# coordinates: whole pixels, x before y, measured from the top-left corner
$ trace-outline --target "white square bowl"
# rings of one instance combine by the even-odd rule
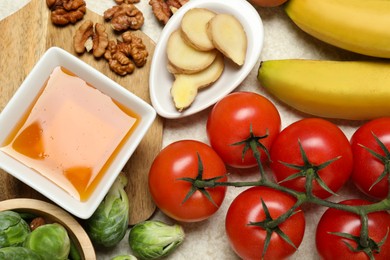
[[[2,151],[0,151],[0,168],[7,172],[39,192],[72,214],[79,218],[86,219],[90,217],[99,205],[118,175],[125,165],[152,124],[156,116],[156,111],[146,102],[78,58],[58,47],[49,48],[34,67],[0,114],[0,146],[4,146],[6,140],[21,120],[30,109],[32,104],[41,91],[50,75],[56,67],[61,66],[69,70],[88,83],[136,113],[140,118],[138,124],[130,136],[121,147],[119,151],[112,160],[110,165],[91,195],[86,201],[81,201],[75,198],[45,177]]]

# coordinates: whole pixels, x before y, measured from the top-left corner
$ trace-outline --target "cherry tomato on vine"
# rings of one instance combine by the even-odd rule
[[[268,149],[280,131],[281,125],[281,119],[279,113],[273,103],[266,98],[256,93],[250,92],[236,92],[228,95],[215,104],[208,118],[207,125],[207,133],[210,143],[213,148],[227,165],[238,168],[248,168],[257,166],[256,160],[250,147],[246,152],[244,158],[242,155],[246,145],[244,143],[238,144],[250,137],[252,127],[252,132],[255,137],[259,137],[259,142]],[[261,154],[261,159],[263,162],[267,160],[267,154],[259,147],[257,147]]]
[[[385,164],[390,167],[390,154],[385,154],[385,150],[390,152],[390,117],[382,118],[375,119],[366,123],[360,127],[358,129],[352,136],[351,143],[354,159],[354,166],[352,174],[352,180],[357,187],[363,192],[368,195],[375,198],[382,199],[386,197],[389,191],[388,175],[390,174],[390,168],[385,173]],[[387,148],[384,150],[380,145],[376,139],[377,138]],[[383,160],[373,155],[376,153],[383,157],[384,156]],[[375,152],[375,153],[370,152],[367,148]]]
[[[182,140],[173,143],[162,149],[153,162],[149,174],[149,189],[156,206],[163,212],[170,217],[179,221],[190,222],[200,221],[206,219],[216,212],[222,203],[226,193],[226,187],[205,188],[203,192],[197,189],[187,200],[186,197],[192,189],[192,183],[179,178],[189,178],[196,179],[200,171],[202,174],[202,180],[221,177],[218,181],[227,181],[225,164],[211,147],[204,143],[193,140]],[[207,194],[211,197],[212,201],[207,198]]]
[[[282,130],[272,145],[270,153],[271,161],[270,167],[277,181],[282,185],[295,190],[305,192],[305,184],[308,177],[312,178],[312,193],[319,198],[327,198],[342,187],[350,177],[353,166],[353,160],[351,148],[349,141],[345,135],[338,126],[326,120],[318,118],[306,118],[293,123]]]
[[[263,7],[272,7],[279,6],[288,1],[286,0],[250,0],[251,3],[255,5],[257,5]]]
[[[365,260],[369,259],[368,254],[362,251],[354,252],[351,248],[356,249],[358,245],[355,240],[356,239],[360,240],[361,223],[360,216],[356,214],[333,208],[329,208],[325,212],[318,223],[316,233],[316,244],[317,250],[323,260],[344,260],[344,259]],[[385,211],[379,211],[368,214],[368,232],[369,238],[373,240],[378,246],[383,240],[384,244],[380,248],[380,253],[376,252],[372,252],[376,260],[385,259],[390,259],[390,241],[389,237],[386,237],[390,227],[390,215]],[[371,203],[369,201],[354,199],[341,202],[341,204],[352,205],[367,205]],[[355,239],[343,237],[334,233],[340,233],[349,234],[355,236]],[[350,248],[347,244],[348,244],[352,247]]]
[[[262,199],[268,211],[271,219],[276,219],[294,206],[296,199],[289,195],[280,191],[271,188],[256,186],[248,189],[239,194],[233,201],[229,208],[226,216],[225,227],[229,242],[232,248],[241,259],[262,259],[264,246],[267,235],[267,231],[256,224],[266,220],[267,215],[262,203]],[[298,208],[294,214],[275,228],[270,237],[270,242],[268,247],[265,252],[264,259],[284,259],[293,254],[301,243],[304,235],[305,227],[305,220],[304,213]],[[290,239],[294,246],[290,244],[277,233],[277,228]]]

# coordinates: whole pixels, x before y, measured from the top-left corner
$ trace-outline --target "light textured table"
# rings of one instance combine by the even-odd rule
[[[281,8],[257,8],[263,21],[265,34],[264,44],[260,60],[296,58],[315,59],[340,59],[349,58],[351,54],[325,44],[307,35],[301,31],[290,21]],[[217,213],[208,220],[202,222],[189,224],[181,223],[184,228],[186,235],[185,242],[168,259],[186,259],[222,259],[227,260],[238,259],[229,246],[224,232],[224,220],[227,209],[234,197],[244,189],[241,188],[230,188],[223,204]],[[195,115],[186,118],[166,120],[163,137],[163,147],[177,140],[188,139],[194,139],[208,143],[205,125],[210,108]],[[316,206],[305,206],[306,232],[301,246],[291,259],[318,259],[315,248],[315,242],[314,238],[316,224],[324,209]],[[261,89],[256,78],[259,61],[245,80],[236,90],[254,91],[271,99],[277,107],[282,117],[282,128],[303,117],[303,115],[285,106],[271,97]],[[141,9],[145,17],[145,23],[142,30],[157,43],[162,27],[155,19],[147,0],[141,0],[137,7]],[[29,0],[0,0],[0,20],[10,15],[27,4]],[[127,243],[127,235],[118,246],[109,250],[97,250],[98,259],[110,259],[114,256],[121,254],[127,254],[131,252]],[[86,0],[88,9],[102,15],[104,11],[114,5],[114,0]],[[339,121],[332,121],[339,125],[349,138],[360,122]],[[350,195],[350,190],[354,188],[349,184],[343,190],[339,192],[340,196],[332,199],[339,201],[346,197],[351,198],[357,195]],[[257,173],[253,171],[248,173],[242,178],[232,173],[231,180],[253,179]],[[153,218],[169,223],[175,222],[157,211]]]

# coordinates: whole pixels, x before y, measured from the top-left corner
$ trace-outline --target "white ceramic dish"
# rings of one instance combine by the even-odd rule
[[[96,188],[86,201],[81,201],[73,197],[58,186],[42,175],[11,157],[4,152],[0,150],[0,167],[7,172],[36,190],[75,216],[85,219],[90,217],[103,199],[105,195],[151,125],[156,116],[156,111],[150,105],[98,71],[71,54],[57,47],[52,47],[44,54],[26,78],[9,102],[0,115],[0,146],[4,145],[6,139],[10,134],[18,123],[28,110],[32,103],[40,92],[46,80],[53,71],[55,67],[60,66],[64,67],[76,74],[82,79],[113,99],[126,106],[141,117],[140,121],[130,136],[123,145],[116,155]]]
[[[259,59],[263,44],[263,38],[264,34],[262,21],[258,13],[254,7],[245,0],[195,0],[189,2],[179,9],[171,18],[164,28],[155,49],[152,61],[149,81],[150,93],[152,104],[160,116],[167,118],[178,118],[188,116],[198,112],[212,105],[235,89],[247,76],[253,68]],[[234,15],[242,24],[246,32],[248,40],[248,45],[245,64],[240,68],[230,62],[225,62],[225,69],[220,79],[210,87],[200,90],[193,104],[182,112],[178,112],[175,107],[170,94],[170,89],[174,79],[167,69],[167,62],[166,49],[167,41],[171,33],[179,27],[182,17],[188,10],[194,8],[206,8],[214,11],[218,13],[228,13]]]

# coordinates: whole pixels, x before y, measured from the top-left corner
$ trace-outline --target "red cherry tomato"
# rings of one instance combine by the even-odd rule
[[[257,5],[263,7],[272,7],[279,6],[288,1],[286,0],[250,0],[251,3],[255,5]]]
[[[326,120],[317,118],[308,118],[297,121],[283,129],[273,144],[270,152],[271,158],[271,162],[270,166],[275,177],[278,182],[284,180],[292,175],[300,172],[300,170],[285,165],[285,163],[301,166],[305,164],[300,150],[299,143],[300,142],[308,160],[314,167],[308,166],[311,170],[317,166],[323,164],[331,160],[338,158],[327,166],[317,171],[320,179],[313,181],[313,194],[320,198],[324,198],[328,197],[332,194],[319,185],[319,181],[323,181],[330,190],[336,192],[344,185],[351,175],[353,165],[353,161],[351,147],[348,139],[338,126]],[[280,183],[280,184],[304,193],[305,190],[306,177],[300,177]]]
[[[208,179],[220,176],[225,176],[218,181],[227,181],[225,165],[215,151],[209,146],[201,142],[193,140],[181,140],[173,143],[162,149],[153,162],[149,174],[149,189],[156,206],[163,212],[170,217],[179,221],[190,222],[200,221],[206,219],[216,212],[223,201],[226,193],[226,187],[206,188],[205,190],[209,193],[215,205],[202,193],[198,190],[187,200],[183,202],[192,187],[191,183],[178,178],[196,178],[198,174],[200,165],[199,166],[198,155],[202,163],[203,169],[203,179]]]
[[[275,219],[290,209],[296,202],[295,198],[287,194],[277,190],[265,187],[252,187],[239,194],[232,202],[227,212],[225,226],[230,245],[239,257],[243,259],[262,259],[263,249],[267,233],[263,228],[249,224],[251,223],[264,221],[266,217],[261,200],[263,200],[269,211],[271,218]],[[283,233],[288,236],[297,249],[302,241],[305,228],[305,220],[303,211],[298,211],[290,217],[279,226]],[[293,246],[288,243],[280,236],[276,233],[273,233],[267,250],[264,259],[284,259],[293,254],[296,250]]]
[[[259,140],[268,150],[280,131],[281,125],[281,118],[275,106],[266,98],[256,93],[250,92],[236,92],[226,96],[214,106],[208,118],[207,125],[207,133],[210,143],[213,148],[220,156],[227,165],[238,168],[249,168],[257,165],[256,160],[251,149],[247,150],[243,159],[242,155],[245,145],[232,145],[247,139],[250,135],[250,130],[252,126],[252,131],[255,136],[265,136]],[[258,147],[261,154],[261,160],[264,162],[267,158],[266,154]]]
[[[390,117],[385,118],[381,118],[370,121],[361,126],[353,135],[351,139],[351,143],[354,159],[354,166],[352,176],[352,180],[359,189],[366,194],[375,198],[382,199],[386,197],[389,191],[388,174],[380,181],[376,183],[378,179],[385,170],[385,163],[376,157],[365,148],[367,148],[382,156],[386,156],[384,151],[376,140],[375,136],[381,141],[388,151],[390,151]],[[389,162],[390,158],[387,155],[387,159]]]
[[[347,233],[356,236],[360,236],[361,224],[360,216],[349,212],[332,208],[328,208],[325,212],[318,223],[316,233],[316,244],[317,250],[323,260],[343,260],[348,259],[361,260],[365,260],[369,259],[368,255],[363,252],[354,252],[345,244],[348,243],[353,248],[357,248],[357,243],[350,239],[343,238],[332,233],[336,232]],[[390,227],[390,216],[385,210],[368,214],[368,223],[369,237],[379,244],[385,237]],[[385,259],[390,259],[390,240],[388,237],[382,246],[379,254],[374,254],[376,260]],[[367,205],[371,203],[369,201],[353,199],[341,202],[342,204],[351,205]]]

